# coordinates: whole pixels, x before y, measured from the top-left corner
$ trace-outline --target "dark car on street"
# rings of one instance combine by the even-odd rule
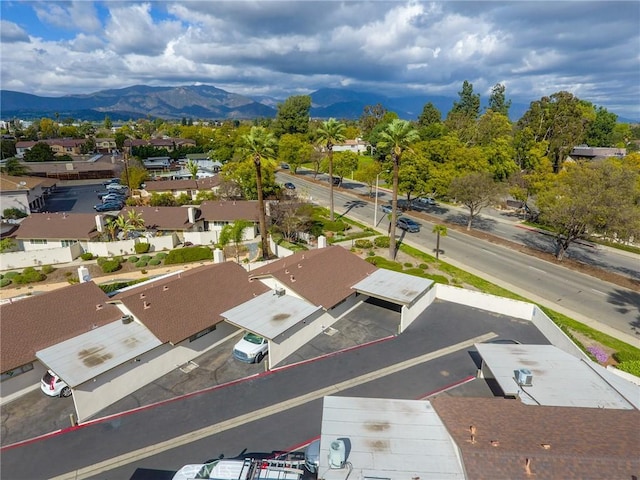
[[[288,182],[284,184],[284,187],[287,189],[294,190],[296,189],[295,185],[291,182]]]
[[[413,220],[407,217],[399,217],[396,223],[396,226],[401,229],[411,233],[415,233],[420,231],[420,225]]]
[[[124,204],[122,202],[118,202],[112,201],[113,202],[108,202],[96,205],[95,204],[93,208],[97,211],[95,212],[104,212],[111,211],[120,210],[122,209]]]

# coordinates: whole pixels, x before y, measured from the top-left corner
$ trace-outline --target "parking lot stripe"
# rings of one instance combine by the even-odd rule
[[[127,465],[134,462],[202,439],[282,412],[305,404],[330,395],[334,395],[346,390],[416,366],[470,347],[477,343],[481,343],[497,337],[496,333],[490,332],[426,354],[326,387],[234,418],[152,445],[114,457],[87,467],[52,478],[51,480],[78,480],[90,477],[109,470]]]

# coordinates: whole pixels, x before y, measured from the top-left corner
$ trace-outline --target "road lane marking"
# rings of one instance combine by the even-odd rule
[[[547,274],[547,272],[541,269],[531,266],[527,266],[527,268],[531,269],[543,274]]]
[[[168,440],[117,456],[81,469],[50,478],[50,480],[80,480],[123,466],[202,439],[270,416],[278,414],[324,397],[328,395],[335,395],[344,390],[358,386],[430,361],[497,337],[496,333],[491,332],[467,340],[363,375],[281,402],[182,435]]]

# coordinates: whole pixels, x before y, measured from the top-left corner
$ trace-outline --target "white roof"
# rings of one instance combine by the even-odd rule
[[[324,397],[319,464],[319,471],[324,480],[345,480],[349,469],[330,469],[329,464],[329,449],[332,442],[341,439],[346,443],[346,460],[352,467],[350,478],[407,479],[414,478],[444,480],[465,478],[459,452],[438,415],[429,401],[365,398],[339,397]]]
[[[118,320],[42,350],[36,352],[36,357],[59,376],[63,381],[73,388],[121,364],[129,361],[161,345],[161,341],[156,337],[143,325],[135,321],[126,324]]]
[[[353,286],[353,289],[373,297],[378,298],[405,305],[411,305],[417,300],[427,291],[431,288],[434,282],[431,280],[390,270],[380,268],[373,272],[364,279]]]
[[[315,306],[304,300],[290,295],[279,295],[274,291],[268,291],[238,306],[226,311],[221,314],[228,322],[241,328],[255,333],[267,339],[271,340],[309,317],[322,310],[320,306]]]
[[[505,395],[518,396],[523,403],[533,405],[597,408],[630,409],[637,408],[640,401],[640,387],[620,379],[613,381],[609,378],[611,374],[597,364],[589,360],[577,358],[552,345],[475,344],[477,349],[487,367],[495,378]],[[519,386],[515,380],[515,370],[528,369],[532,375],[532,386]]]

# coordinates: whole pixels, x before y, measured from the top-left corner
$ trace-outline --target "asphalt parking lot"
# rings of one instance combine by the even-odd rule
[[[100,412],[99,417],[108,416],[171,399],[265,372],[265,363],[255,364],[245,364],[232,358],[231,353],[234,344],[241,337],[239,332],[237,336],[195,360],[198,367],[188,373],[184,373],[178,369],[171,372]],[[379,340],[396,334],[399,321],[399,313],[368,303],[364,303],[337,322],[328,333],[319,336],[284,361],[279,367],[297,363]],[[11,444],[70,427],[71,423],[70,415],[75,412],[72,398],[47,397],[38,389],[2,407],[2,426],[1,437],[3,446]]]

